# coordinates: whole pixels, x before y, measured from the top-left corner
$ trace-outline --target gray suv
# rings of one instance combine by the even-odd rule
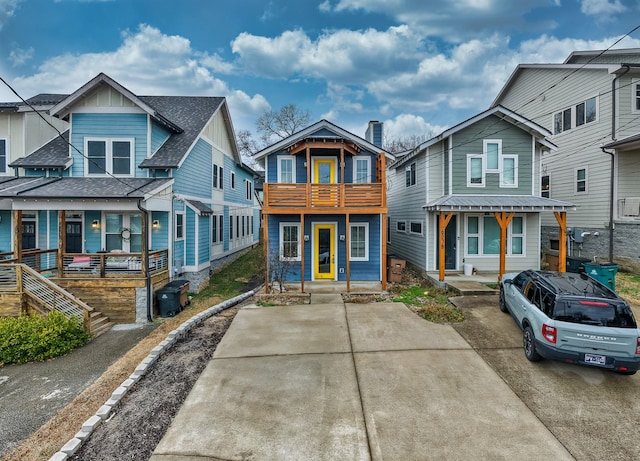
[[[535,362],[544,358],[610,369],[625,374],[635,374],[640,367],[640,333],[629,305],[612,290],[584,274],[528,270],[520,273],[505,274],[500,285],[500,309],[504,312],[510,312],[523,331],[524,353],[528,360]]]

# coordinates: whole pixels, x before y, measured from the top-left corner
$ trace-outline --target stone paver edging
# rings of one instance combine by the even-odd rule
[[[133,372],[112,394],[105,404],[99,408],[96,414],[83,423],[80,431],[49,459],[49,461],[65,461],[75,454],[84,442],[100,424],[110,416],[113,409],[116,405],[126,394],[147,372],[160,356],[169,350],[177,340],[189,333],[192,328],[200,324],[205,320],[253,296],[256,293],[252,290],[211,307],[185,321],[177,328],[169,333],[166,338],[150,351],[147,357],[143,359]]]

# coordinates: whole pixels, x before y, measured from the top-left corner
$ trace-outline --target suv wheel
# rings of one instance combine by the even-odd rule
[[[536,349],[535,343],[535,339],[533,331],[530,326],[526,326],[524,330],[523,337],[523,346],[525,355],[528,360],[532,362],[539,362],[542,358],[538,353]]]
[[[499,307],[502,312],[507,313],[508,313],[508,309],[506,305],[504,291],[502,284],[500,285],[499,300]]]

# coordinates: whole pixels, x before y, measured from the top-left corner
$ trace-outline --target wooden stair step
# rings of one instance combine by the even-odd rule
[[[103,324],[99,327],[94,330],[92,327],[92,334],[93,338],[95,338],[105,333],[111,329],[115,324],[114,322],[109,322]]]

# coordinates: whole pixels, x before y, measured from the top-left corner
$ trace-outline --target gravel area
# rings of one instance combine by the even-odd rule
[[[178,342],[152,366],[148,372],[118,404],[114,409],[112,416],[98,427],[75,455],[68,459],[88,461],[131,460],[148,460],[204,368],[207,366],[215,350],[238,310],[238,306],[224,311],[206,320]]]

